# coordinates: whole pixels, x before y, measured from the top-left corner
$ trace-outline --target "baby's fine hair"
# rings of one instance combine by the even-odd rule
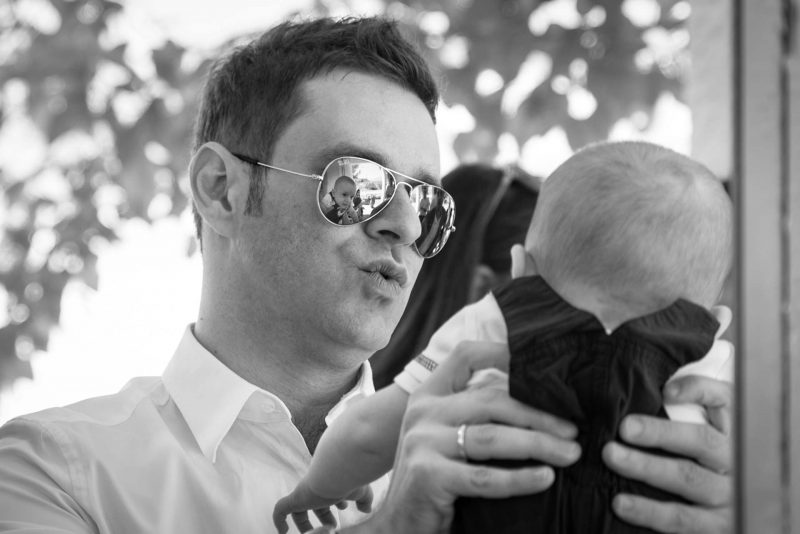
[[[567,283],[597,289],[612,303],[625,304],[643,302],[667,306],[680,297],[709,308],[717,301],[731,266],[732,256],[732,205],[720,181],[704,165],[674,151],[651,143],[627,141],[592,144],[579,151],[553,172],[543,185],[526,243],[541,275],[556,289]]]
[[[339,190],[339,185],[349,185],[355,188],[355,181],[351,178],[347,176],[343,175],[336,179],[334,186],[332,190]]]

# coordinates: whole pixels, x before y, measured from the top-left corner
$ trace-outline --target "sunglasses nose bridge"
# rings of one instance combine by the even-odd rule
[[[409,196],[410,197],[415,186],[407,182],[397,180],[396,184],[397,186],[401,186],[407,189],[406,190],[406,191]]]

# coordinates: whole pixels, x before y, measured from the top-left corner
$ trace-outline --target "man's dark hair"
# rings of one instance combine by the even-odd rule
[[[396,83],[417,95],[426,107],[434,121],[439,95],[437,86],[426,62],[413,45],[403,37],[394,21],[377,18],[322,19],[285,22],[269,30],[250,42],[236,48],[216,62],[209,72],[196,122],[192,152],[196,152],[202,144],[212,141],[218,142],[230,150],[269,162],[277,139],[293,120],[303,113],[306,104],[299,89],[304,82],[339,68],[381,76]],[[264,169],[254,166],[245,213],[260,216],[265,180],[255,179]],[[201,240],[202,220],[195,208],[194,213],[197,236]]]

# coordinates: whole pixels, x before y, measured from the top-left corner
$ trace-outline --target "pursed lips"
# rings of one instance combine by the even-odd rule
[[[367,273],[380,275],[386,282],[392,282],[397,284],[400,288],[404,288],[408,282],[408,274],[406,269],[402,266],[392,261],[374,261],[361,268]]]

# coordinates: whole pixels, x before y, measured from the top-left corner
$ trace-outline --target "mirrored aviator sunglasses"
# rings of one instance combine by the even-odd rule
[[[337,157],[327,164],[321,175],[305,174],[269,165],[239,154],[232,155],[246,162],[279,171],[319,180],[317,195],[319,211],[329,223],[339,226],[344,226],[366,222],[376,217],[393,199],[399,187],[406,187],[411,204],[420,220],[421,233],[414,245],[421,257],[431,258],[441,251],[454,229],[455,205],[453,198],[442,188],[389,169],[368,159],[352,156]]]

